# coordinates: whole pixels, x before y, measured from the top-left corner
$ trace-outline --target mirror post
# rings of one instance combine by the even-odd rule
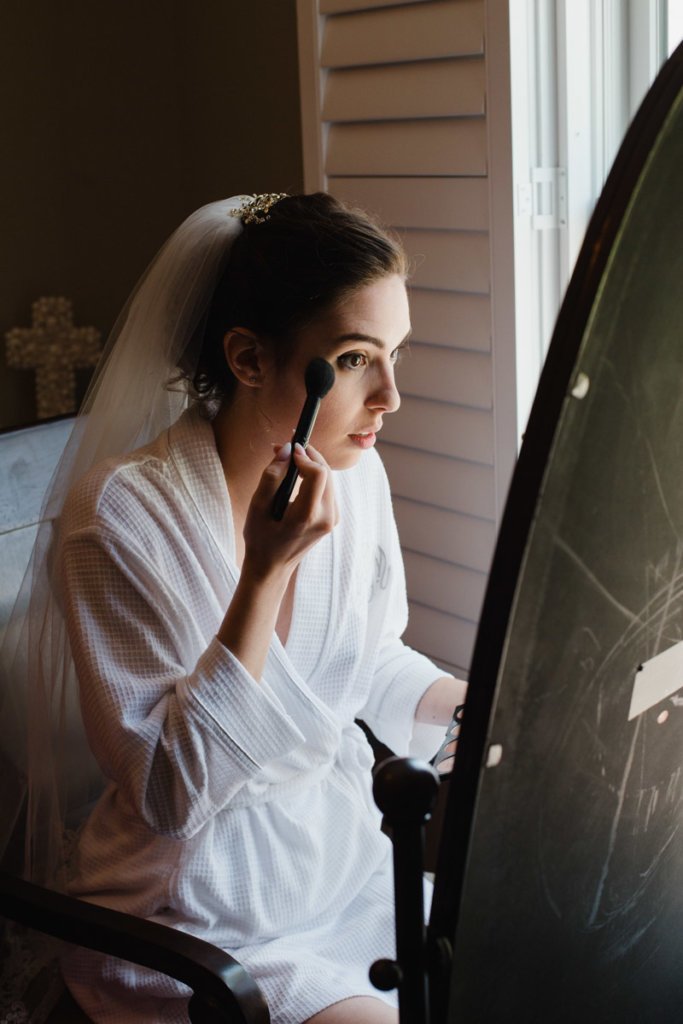
[[[393,846],[396,929],[396,961],[380,960],[373,964],[370,973],[373,984],[381,990],[399,989],[399,1024],[430,1024],[429,1001],[429,969],[427,953],[427,934],[425,922],[423,873],[424,861],[424,830],[433,810],[439,786],[439,775],[429,764],[415,759],[393,757],[382,763],[375,776],[373,790],[375,800],[391,832]]]

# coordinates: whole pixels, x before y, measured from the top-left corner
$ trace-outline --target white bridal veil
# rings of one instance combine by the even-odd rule
[[[239,214],[249,197],[239,196],[206,205],[191,215],[166,242],[141,279],[117,321],[44,500],[42,521],[29,565],[0,652],[0,719],[3,739],[0,754],[0,860],[11,852],[15,860],[22,844],[26,876],[44,884],[60,886],[64,884],[64,838],[71,824],[77,822],[102,785],[87,746],[80,718],[76,680],[60,601],[59,580],[52,559],[63,501],[70,488],[94,463],[112,455],[126,453],[154,438],[178,418],[191,399],[185,382],[165,387],[176,375],[180,359],[189,377],[197,364],[208,306],[233,242],[243,227]]]

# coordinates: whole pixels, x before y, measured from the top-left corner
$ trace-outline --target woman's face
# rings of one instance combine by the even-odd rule
[[[272,439],[284,442],[291,438],[306,396],[304,377],[309,362],[316,356],[324,357],[335,370],[335,385],[322,401],[311,439],[312,445],[320,451],[333,469],[349,468],[358,461],[363,451],[373,446],[386,414],[397,410],[400,402],[394,376],[396,362],[410,332],[410,317],[405,283],[402,277],[392,274],[357,289],[309,326],[300,331],[286,365],[270,375],[270,381],[260,395],[272,424]]]

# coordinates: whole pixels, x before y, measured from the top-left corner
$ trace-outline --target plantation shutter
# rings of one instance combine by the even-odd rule
[[[306,190],[324,188],[340,198],[375,212],[401,235],[414,267],[411,285],[413,342],[397,373],[403,403],[399,412],[386,418],[378,447],[389,474],[405,560],[410,604],[410,623],[405,640],[457,674],[467,673],[499,516],[515,448],[514,360],[502,345],[500,363],[508,379],[494,373],[492,277],[490,156],[498,144],[487,121],[487,83],[492,80],[485,47],[486,27],[492,23],[481,0],[298,0]]]

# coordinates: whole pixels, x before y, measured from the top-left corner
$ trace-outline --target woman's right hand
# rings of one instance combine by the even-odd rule
[[[249,506],[244,527],[245,555],[242,570],[258,580],[284,572],[288,577],[307,551],[334,528],[339,519],[330,468],[321,454],[310,445],[306,450],[300,445],[294,446],[294,461],[299,472],[298,489],[280,521],[273,518],[272,511],[274,497],[285,475],[290,459],[291,445],[287,444],[276,449],[274,458],[265,469]]]
[[[333,529],[339,519],[330,470],[321,454],[311,447],[305,451],[299,446],[295,446],[294,457],[301,478],[298,492],[285,511],[282,521],[275,520],[272,515],[274,495],[286,472],[290,453],[290,446],[282,446],[265,470],[250,503],[244,527],[245,553],[239,580],[229,607],[217,634],[218,638],[238,659],[256,680],[260,679],[272,638],[282,600],[294,570],[307,550]]]

